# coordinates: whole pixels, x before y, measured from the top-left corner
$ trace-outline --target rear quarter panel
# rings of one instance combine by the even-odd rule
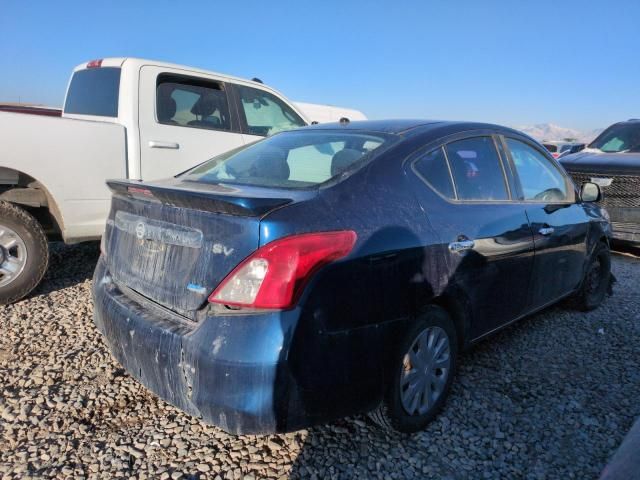
[[[283,208],[267,216],[261,223],[261,244],[286,235],[315,231],[354,230],[359,237],[351,254],[345,259],[326,267],[313,277],[300,301],[301,313],[288,357],[300,398],[310,416],[322,416],[328,409],[335,415],[374,407],[381,397],[390,355],[396,352],[398,340],[423,300],[428,301],[441,286],[430,284],[424,273],[426,266],[425,245],[436,243],[435,236],[412,192],[402,168],[403,152],[389,152],[333,187],[322,189],[318,198]]]

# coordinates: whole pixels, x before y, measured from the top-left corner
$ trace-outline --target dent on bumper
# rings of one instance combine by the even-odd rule
[[[122,292],[111,279],[101,258],[94,277],[95,324],[104,337],[113,355],[131,375],[163,399],[192,415],[234,434],[279,432],[298,427],[296,407],[289,404],[289,375],[285,357],[293,329],[294,319],[290,312],[255,315],[236,315],[208,317],[196,324],[153,306],[152,302],[136,302]]]

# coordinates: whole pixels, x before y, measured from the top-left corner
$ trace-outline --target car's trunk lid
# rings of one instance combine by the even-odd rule
[[[265,191],[209,185],[194,185],[183,182],[166,182],[162,184],[144,184],[122,181],[107,182],[114,193],[111,210],[105,233],[106,260],[111,276],[116,283],[133,290],[137,293],[188,318],[195,319],[197,310],[206,302],[208,296],[228,273],[259,246],[259,224],[261,216],[274,209],[295,201],[299,195],[282,196],[282,192]]]

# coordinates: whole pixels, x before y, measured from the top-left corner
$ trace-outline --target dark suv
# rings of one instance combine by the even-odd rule
[[[615,240],[638,246],[640,246],[640,119],[632,119],[627,121],[616,123],[605,130],[585,149],[578,153],[561,157],[560,161],[577,183],[588,182],[597,183],[603,191],[603,197],[599,204],[605,208],[610,217]]]
[[[579,192],[564,171],[540,144],[516,131],[493,125],[461,122],[379,121],[321,125],[283,133],[215,158],[175,178],[151,183],[112,180],[113,202],[94,279],[95,321],[114,355],[133,376],[168,402],[234,434],[289,431],[366,410],[382,426],[409,433],[423,428],[442,406],[453,382],[458,351],[509,324],[568,296],[582,309],[594,309],[604,298],[610,280],[609,224],[594,201],[600,199],[597,185],[586,183]]]

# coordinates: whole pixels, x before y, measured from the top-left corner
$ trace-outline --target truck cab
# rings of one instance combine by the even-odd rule
[[[183,66],[131,58],[109,58],[89,62],[75,67],[67,89],[62,117],[114,123],[125,126],[127,132],[128,178],[150,180],[172,176],[216,155],[277,132],[307,125],[308,121],[300,110],[283,96],[264,84]]]

